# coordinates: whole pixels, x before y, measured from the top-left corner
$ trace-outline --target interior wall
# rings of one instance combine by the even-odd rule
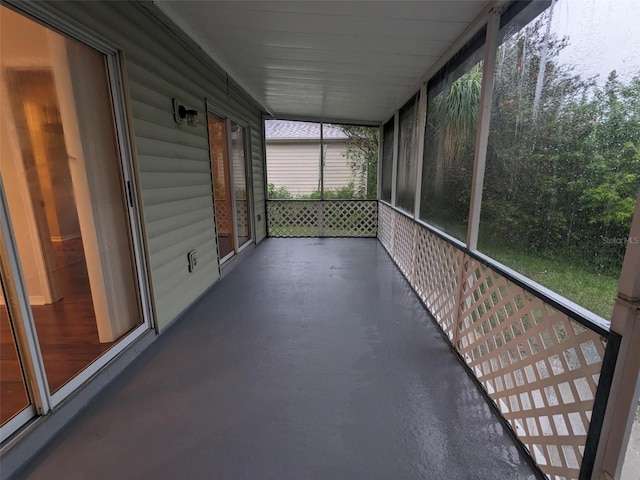
[[[229,81],[225,73],[188,40],[176,36],[164,26],[162,16],[152,5],[126,2],[50,2],[45,7],[55,14],[115,44],[124,52],[127,81],[133,118],[134,143],[143,203],[143,216],[151,269],[152,289],[158,326],[161,330],[173,320],[219,277],[206,117],[206,99],[249,124],[251,132],[251,153],[254,189],[256,240],[260,241],[266,236],[261,125],[262,110],[251,98]],[[173,98],[199,111],[199,123],[197,127],[176,124],[173,117]],[[187,252],[198,250],[198,266],[192,274],[188,271]]]
[[[41,49],[37,46],[46,40],[44,31],[36,29],[25,35],[21,24],[16,22],[3,22],[3,27],[0,33],[0,67],[2,71],[0,89],[0,110],[3,114],[0,129],[0,159],[5,193],[14,213],[12,220],[17,243],[23,259],[22,266],[31,305],[42,305],[52,303],[58,299],[55,278],[48,274],[48,258],[53,255],[48,251],[51,231],[42,232],[42,226],[49,226],[46,218],[55,213],[45,207],[52,205],[49,201],[50,191],[39,190],[40,198],[33,198],[28,185],[25,169],[25,161],[33,163],[37,162],[33,149],[28,149],[18,141],[19,129],[26,130],[27,125],[18,125],[20,118],[10,100],[9,93],[12,88],[9,84],[8,74],[9,70],[38,69],[45,72],[51,69],[47,51]],[[47,237],[49,241],[39,242],[40,235]],[[40,228],[35,222],[40,217]],[[20,42],[10,41],[19,37]]]

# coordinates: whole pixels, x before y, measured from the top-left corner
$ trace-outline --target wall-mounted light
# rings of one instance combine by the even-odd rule
[[[183,124],[186,122],[187,125],[195,127],[198,123],[198,111],[194,109],[189,109],[182,104],[176,99],[173,99],[174,117],[175,121],[179,124]]]

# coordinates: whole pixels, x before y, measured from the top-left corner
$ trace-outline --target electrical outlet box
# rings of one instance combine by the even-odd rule
[[[195,269],[197,265],[198,261],[198,257],[197,250],[193,250],[189,252],[188,252],[187,256],[188,260],[188,266],[189,272],[193,272]]]

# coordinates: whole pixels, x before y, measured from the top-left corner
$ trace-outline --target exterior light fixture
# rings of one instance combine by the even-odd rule
[[[184,104],[179,103],[177,99],[173,99],[174,115],[175,122],[179,124],[183,124],[186,122],[187,125],[194,127],[198,125],[198,111],[194,109],[189,109],[183,105]]]

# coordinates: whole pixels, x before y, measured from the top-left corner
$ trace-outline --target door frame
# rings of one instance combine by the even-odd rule
[[[249,246],[255,243],[255,230],[253,192],[253,184],[251,147],[251,130],[249,124],[227,110],[214,103],[209,99],[206,99],[206,111],[207,121],[210,114],[225,122],[226,135],[227,161],[227,166],[229,174],[229,182],[230,194],[232,206],[231,211],[232,223],[233,251],[224,257],[220,259],[219,245],[218,250],[219,269],[225,263]],[[240,246],[238,246],[238,237],[236,215],[236,201],[233,174],[231,128],[232,122],[244,129],[244,138],[245,160],[244,173],[247,190],[246,194],[247,198],[247,220],[249,224],[250,232],[250,239]],[[213,187],[213,167],[210,159],[212,179],[212,187],[213,199],[215,203],[215,191]],[[216,226],[216,241],[217,239],[217,224],[214,216],[214,223]]]
[[[2,177],[0,176],[0,270],[4,278],[3,282],[5,302],[9,316],[9,320],[15,336],[16,348],[23,374],[25,386],[30,401],[30,405],[0,427],[0,441],[4,441],[33,417],[37,415],[45,415],[51,408],[48,386],[41,353],[36,332],[25,282],[17,252],[17,245],[10,222],[9,214]]]

